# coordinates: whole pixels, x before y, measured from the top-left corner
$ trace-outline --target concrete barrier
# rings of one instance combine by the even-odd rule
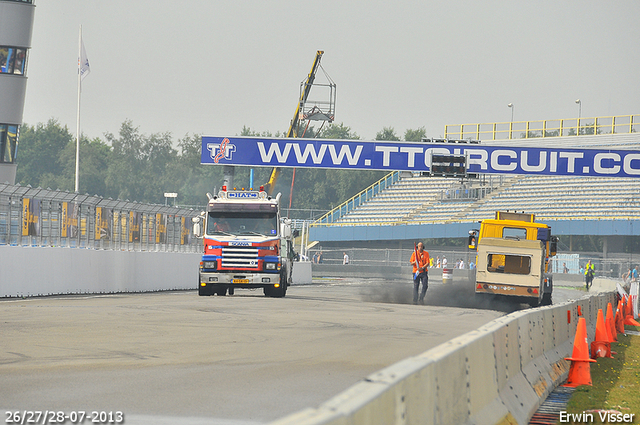
[[[293,284],[298,285],[303,285],[312,284],[312,263],[307,261],[303,261],[299,262],[295,262],[293,266],[292,277]]]
[[[428,424],[526,424],[536,410],[554,388],[566,379],[570,363],[563,359],[571,355],[579,307],[590,326],[595,327],[597,309],[616,299],[613,292],[585,296],[579,300],[558,305],[520,311],[497,319],[471,332],[447,342],[420,355],[403,360],[370,376],[316,408],[310,408],[275,421],[271,425],[313,425]]]
[[[197,288],[198,265],[202,255],[195,253],[120,251],[61,248],[40,248],[0,246],[0,297],[15,297],[64,294],[136,292]]]
[[[68,294],[109,293],[196,289],[198,285],[198,266],[201,259],[201,253],[95,250],[89,249],[0,246],[0,297],[20,297]],[[294,263],[293,278],[294,284],[311,284],[311,262]]]

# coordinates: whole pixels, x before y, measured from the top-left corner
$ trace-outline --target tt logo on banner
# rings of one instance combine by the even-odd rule
[[[210,157],[214,160],[216,164],[222,159],[228,160],[232,160],[232,154],[236,151],[236,147],[234,144],[230,144],[228,138],[224,138],[220,144],[208,143],[207,148],[210,152]]]

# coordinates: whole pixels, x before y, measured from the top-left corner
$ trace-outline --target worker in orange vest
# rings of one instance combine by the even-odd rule
[[[425,250],[422,242],[419,242],[415,248],[410,260],[410,262],[413,266],[414,291],[413,292],[413,303],[417,304],[419,301],[422,305],[424,302],[424,298],[426,294],[428,286],[428,267],[430,260],[429,253]],[[422,282],[422,289],[419,296],[419,287]]]

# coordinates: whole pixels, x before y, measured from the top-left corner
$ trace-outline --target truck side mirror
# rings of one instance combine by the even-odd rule
[[[468,248],[472,250],[476,250],[477,248],[476,238],[475,235],[470,235],[468,238]]]
[[[549,255],[551,256],[555,256],[557,253],[557,247],[559,239],[557,236],[552,236],[550,240],[550,245],[549,249],[550,251]]]
[[[477,235],[479,231],[476,229],[474,229],[469,231],[468,244],[468,248],[471,250],[477,250]]]
[[[202,228],[201,221],[200,217],[194,217],[193,219],[192,217],[193,227],[193,234],[198,238],[202,237]]]
[[[283,219],[280,225],[281,227],[281,237],[286,239],[290,239],[292,237],[291,220],[287,218]]]

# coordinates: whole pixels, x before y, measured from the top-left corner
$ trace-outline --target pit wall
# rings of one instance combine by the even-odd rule
[[[21,297],[46,295],[95,293],[139,292],[197,288],[198,266],[202,254],[190,253],[100,250],[69,248],[16,247],[0,246],[0,297]]]
[[[614,293],[608,292],[584,297],[579,300],[559,305],[519,311],[497,319],[475,330],[432,349],[418,356],[411,357],[373,374],[316,408],[310,408],[275,421],[271,425],[357,425],[506,424],[525,425],[551,391],[567,378],[570,362],[563,360],[571,354],[577,325],[579,307],[587,322],[588,339],[593,341],[598,308],[606,312],[607,303],[616,301]]]
[[[0,297],[23,297],[68,294],[82,294],[136,292],[147,292],[169,290],[195,290],[198,286],[198,268],[202,253],[196,253],[99,250],[89,249],[0,246]],[[311,284],[311,263],[295,263],[293,274],[293,284]]]

